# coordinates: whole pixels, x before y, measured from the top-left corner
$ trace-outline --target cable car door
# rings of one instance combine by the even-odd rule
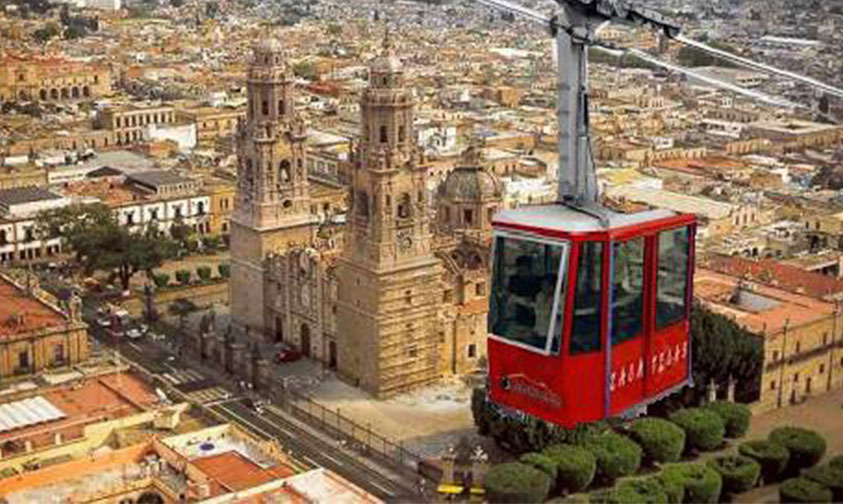
[[[690,267],[693,255],[693,226],[685,226],[678,228],[663,230],[654,237],[652,263],[656,271],[654,282],[654,294],[648,302],[650,307],[652,334],[648,347],[647,364],[646,396],[654,399],[663,393],[685,383],[689,376],[690,285],[691,281]]]
[[[645,394],[645,362],[647,322],[645,312],[647,287],[650,270],[648,258],[652,253],[651,239],[643,236],[611,242],[609,303],[608,358],[610,369],[607,379],[611,401],[609,409],[609,415],[618,415],[642,402]]]

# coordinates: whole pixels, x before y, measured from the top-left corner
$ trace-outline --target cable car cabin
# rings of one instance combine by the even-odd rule
[[[689,334],[695,227],[694,217],[660,209],[632,214],[607,213],[608,226],[592,215],[561,205],[547,205],[504,211],[494,217],[493,274],[490,300],[488,353],[491,402],[508,408],[518,410],[566,427],[637,412],[641,407],[692,382]]]

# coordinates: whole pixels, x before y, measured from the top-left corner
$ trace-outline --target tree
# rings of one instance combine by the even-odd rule
[[[197,311],[198,307],[191,301],[185,298],[177,298],[168,308],[168,312],[172,315],[178,317],[180,328],[183,330],[186,324],[186,320],[189,315]]]
[[[59,237],[63,239],[75,256],[75,260],[87,275],[100,271],[114,274],[119,278],[123,289],[128,290],[131,277],[138,272],[145,272],[149,278],[153,278],[155,268],[159,267],[166,260],[173,256],[174,248],[171,241],[161,236],[155,227],[149,227],[140,231],[134,232],[119,223],[110,208],[105,205],[97,203],[88,205],[74,205],[40,213],[36,221],[36,228],[40,236],[47,238]]]
[[[59,27],[55,23],[49,22],[44,27],[35,31],[33,36],[39,43],[44,43],[57,36],[61,33]]]
[[[701,303],[695,302],[692,312],[690,325],[693,374],[694,382],[699,385],[694,388],[686,388],[682,393],[670,396],[651,406],[650,412],[663,414],[681,407],[699,405],[704,396],[706,386],[713,380],[721,390],[725,390],[730,377],[736,380],[736,401],[746,403],[757,400],[760,395],[760,382],[763,364],[763,345],[761,337],[739,326],[734,320],[710,310]]]

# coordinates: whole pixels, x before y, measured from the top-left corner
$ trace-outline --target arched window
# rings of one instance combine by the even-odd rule
[[[285,113],[285,102],[283,99],[278,101],[278,114],[280,115],[284,115]]]
[[[41,89],[39,94],[40,98],[42,101],[46,101],[47,99],[47,92],[45,89]]]
[[[399,218],[409,218],[411,214],[411,199],[409,194],[405,193],[400,196],[398,204],[397,214]]]
[[[268,115],[269,113],[269,105],[267,100],[262,100],[262,114],[264,115]]]
[[[290,171],[291,165],[289,160],[282,160],[279,164],[279,172],[278,176],[280,182],[285,183],[290,180]]]
[[[385,125],[381,125],[383,126],[380,126],[380,143],[387,143],[388,141],[388,137],[387,128]]]

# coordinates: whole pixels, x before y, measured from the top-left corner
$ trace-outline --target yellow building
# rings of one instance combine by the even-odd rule
[[[23,58],[8,56],[0,59],[0,103],[15,100],[38,100],[46,102],[67,102],[94,99],[111,93],[111,70],[105,66],[87,63],[73,62],[58,58]]]
[[[801,402],[808,398],[843,386],[843,319],[834,304],[776,287],[698,268],[695,277],[694,286],[695,294],[712,310],[733,319],[736,323],[762,337],[764,361],[760,387],[760,398],[753,408],[757,413]]]
[[[0,379],[37,373],[47,369],[73,366],[87,359],[88,353],[87,325],[81,320],[81,300],[74,298],[69,302],[69,314],[63,311],[49,301],[39,288],[35,277],[31,276],[19,283],[5,275],[0,275]]]
[[[197,137],[199,144],[207,144],[215,141],[219,139],[233,136],[237,130],[238,124],[246,118],[246,111],[245,107],[233,108],[223,108],[201,107],[203,108],[177,110],[177,115],[181,122],[196,123]]]

